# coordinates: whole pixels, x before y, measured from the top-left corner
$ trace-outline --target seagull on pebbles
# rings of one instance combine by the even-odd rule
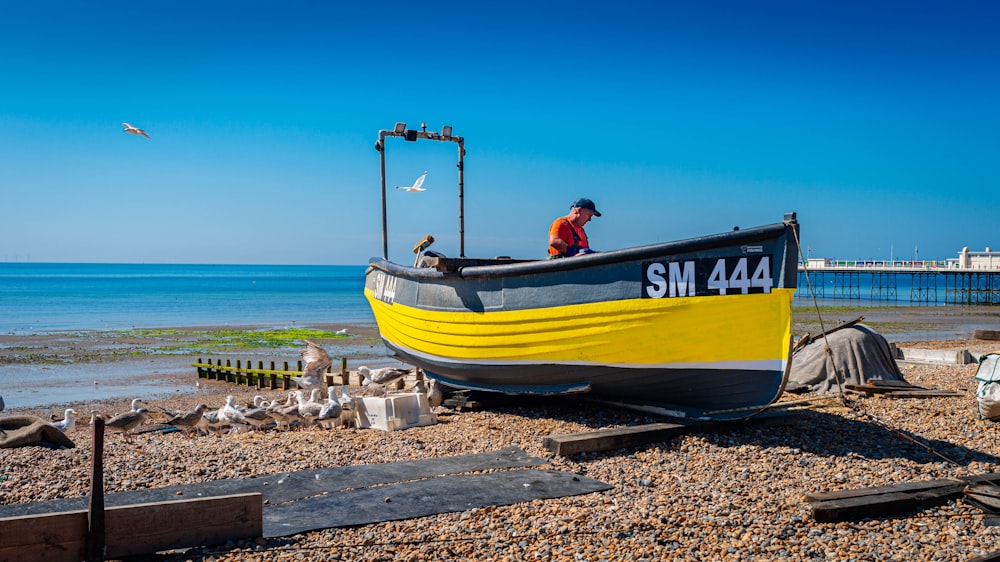
[[[53,422],[53,425],[63,433],[67,433],[73,430],[75,426],[76,420],[74,416],[78,413],[74,409],[70,408],[65,410],[63,419]]]
[[[316,418],[316,423],[326,429],[340,425],[341,420],[342,406],[334,392],[334,387],[328,388],[328,397],[327,402],[322,404],[321,408]]]
[[[227,396],[226,404],[219,411],[219,420],[229,424],[232,430],[237,427],[248,428],[250,424],[243,414],[235,407],[233,395]]]
[[[365,366],[359,366],[357,372],[362,378],[362,386],[367,388],[374,385],[383,389],[383,396],[386,392],[386,387],[398,381],[407,374],[408,370],[393,368],[384,368],[372,370]]]
[[[112,418],[105,423],[105,429],[113,433],[120,433],[126,442],[131,442],[132,434],[131,432],[145,421],[145,417],[148,412],[144,407],[137,410],[127,412],[116,416]]]
[[[198,428],[199,423],[202,419],[204,414],[210,407],[203,403],[198,405],[192,410],[177,413],[170,419],[166,423],[179,429],[186,437],[191,438],[191,432]]]

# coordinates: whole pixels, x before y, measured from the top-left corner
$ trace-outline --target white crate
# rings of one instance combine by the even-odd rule
[[[421,393],[400,393],[390,395],[386,397],[360,397],[356,400],[355,415],[355,423],[358,428],[377,428],[386,431],[392,431],[411,427],[431,425],[437,423],[436,415],[431,412],[426,396]]]

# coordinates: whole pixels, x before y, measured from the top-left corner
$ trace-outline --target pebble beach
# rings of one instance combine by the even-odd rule
[[[345,528],[336,528],[279,538],[236,541],[156,554],[155,560],[229,561],[326,560],[967,560],[999,550],[1000,532],[979,509],[960,499],[903,515],[833,523],[815,522],[806,494],[972,475],[1000,470],[996,423],[977,418],[974,377],[977,365],[899,364],[907,382],[927,388],[957,391],[960,397],[895,399],[851,393],[848,408],[835,396],[787,395],[781,400],[800,403],[794,410],[769,423],[735,423],[729,432],[687,434],[661,443],[561,458],[542,446],[545,436],[666,421],[660,417],[568,400],[507,399],[483,402],[478,408],[455,411],[443,406],[434,409],[440,423],[393,432],[365,429],[245,432],[186,438],[179,433],[140,433],[129,444],[115,434],[107,437],[104,453],[105,493],[309,469],[392,462],[488,452],[514,446],[546,462],[540,467],[582,475],[614,486],[609,491]],[[35,446],[0,450],[0,505],[85,496],[89,490],[91,432],[84,419],[70,435],[77,448],[59,449]],[[147,400],[153,423],[167,419],[160,409],[191,409],[200,401],[219,408],[230,394],[241,404],[260,394],[267,399],[285,399],[282,391],[258,390],[215,381],[198,381],[192,368],[189,384],[199,383],[199,393]],[[1000,342],[967,340],[897,341],[897,346],[970,351],[975,356],[1000,349]],[[61,404],[43,408],[9,409],[3,414],[31,414],[47,419],[69,405]],[[105,415],[130,409],[128,398],[104,403]]]

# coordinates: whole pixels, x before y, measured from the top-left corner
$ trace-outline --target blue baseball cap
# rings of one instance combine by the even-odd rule
[[[598,212],[594,203],[591,199],[587,198],[580,198],[573,202],[572,208],[577,208],[577,207],[589,210],[596,216],[598,217],[602,216],[600,212]]]

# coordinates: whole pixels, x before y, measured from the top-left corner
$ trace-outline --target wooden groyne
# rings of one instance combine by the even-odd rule
[[[200,379],[214,380],[272,390],[288,390],[297,388],[292,379],[303,376],[303,361],[297,361],[292,369],[287,361],[282,362],[281,368],[276,368],[276,361],[270,361],[266,369],[263,361],[257,361],[257,367],[253,366],[254,362],[250,359],[245,361],[219,358],[200,359],[191,365],[196,368]],[[341,359],[339,372],[335,372],[332,365],[324,375],[324,382],[326,386],[338,385],[361,386],[361,376],[348,370],[346,357]],[[399,389],[405,384],[423,378],[422,372],[416,370],[400,379],[398,385]]]

